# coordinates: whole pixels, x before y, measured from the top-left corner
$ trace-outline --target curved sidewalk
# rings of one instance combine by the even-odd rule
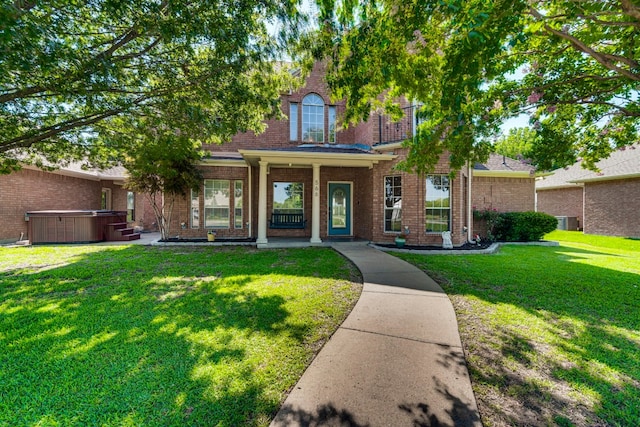
[[[364,282],[363,293],[351,313],[318,354],[289,395],[270,426],[481,426],[478,412],[461,346],[455,314],[450,300],[437,283],[417,268],[397,258],[362,244],[337,244],[333,247],[353,262],[362,271]]]

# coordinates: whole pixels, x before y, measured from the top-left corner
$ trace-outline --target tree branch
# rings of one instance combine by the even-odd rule
[[[27,88],[26,89],[18,90],[0,95],[0,104],[10,102],[16,99],[23,98],[39,93],[46,91],[46,88],[39,86]]]
[[[27,148],[34,144],[56,136],[64,132],[80,127],[91,125],[105,119],[122,113],[125,109],[113,109],[98,113],[70,120],[40,129],[34,134],[30,134],[22,135],[16,138],[6,141],[0,143],[0,152],[5,152],[17,148]],[[132,103],[136,105],[149,98],[145,97],[140,97]]]
[[[612,64],[612,59],[619,60],[620,58],[598,52],[577,38],[567,33],[555,29],[544,22],[544,29],[548,32],[561,38],[567,41],[578,50],[590,56],[599,63],[608,69],[624,76],[634,81],[640,81],[640,74],[636,74],[630,71],[620,67],[613,63]],[[533,8],[529,8],[530,13],[534,18],[542,20],[544,17],[541,13]],[[637,62],[633,61],[633,68],[638,68],[640,66]]]
[[[603,105],[608,107],[613,108],[619,111],[626,116],[631,117],[640,117],[640,111],[633,111],[623,106],[615,104],[610,102],[602,101],[594,101],[586,99],[577,99],[573,100],[569,100],[559,101],[552,103],[555,105]]]
[[[636,6],[632,1],[633,0],[621,0],[621,3],[622,9],[627,15],[632,17],[636,19],[636,20],[640,20],[640,7]]]

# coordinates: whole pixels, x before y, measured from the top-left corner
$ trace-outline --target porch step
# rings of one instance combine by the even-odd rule
[[[113,223],[107,224],[107,227],[105,239],[108,241],[128,241],[140,239],[140,234],[135,232],[134,228],[127,227],[127,223],[125,222],[123,223]]]
[[[141,237],[140,233],[132,233],[130,234],[122,235],[121,241],[128,241],[137,240],[141,238]]]

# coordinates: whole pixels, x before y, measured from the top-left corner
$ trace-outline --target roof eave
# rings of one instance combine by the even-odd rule
[[[32,170],[43,172],[52,173],[58,175],[68,176],[73,178],[77,178],[84,179],[91,181],[122,181],[126,179],[126,175],[111,175],[103,174],[98,171],[79,171],[68,169],[62,168],[50,170],[42,169],[36,166],[30,165],[22,165],[22,168]]]
[[[530,171],[511,171],[489,170],[483,170],[473,169],[473,177],[486,177],[509,178],[536,178]]]
[[[239,159],[233,159],[211,158],[206,158],[197,163],[201,166],[215,166],[238,167],[247,167],[249,166],[246,160],[241,158]]]
[[[554,190],[563,189],[582,189],[584,185],[576,184],[560,184],[556,185],[544,186],[542,187],[536,186],[536,191]]]
[[[574,183],[585,183],[603,181],[621,180],[626,179],[640,178],[640,173],[634,173],[630,174],[618,175],[604,176],[600,176],[580,179],[570,180],[567,182]]]
[[[311,166],[316,163],[325,166],[368,167],[371,168],[380,161],[386,161],[396,159],[397,155],[388,154],[350,153],[333,153],[311,152],[289,151],[251,150],[238,150],[247,162],[255,166],[261,161],[266,161],[272,165],[300,165]]]

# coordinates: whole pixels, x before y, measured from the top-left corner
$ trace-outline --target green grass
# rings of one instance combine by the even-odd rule
[[[559,247],[506,245],[495,255],[430,256],[407,254],[396,254],[423,269],[441,284],[454,304],[475,392],[485,426],[521,425],[596,426],[640,426],[640,240],[586,235],[581,233],[555,231],[545,238],[561,242]]]
[[[201,425],[214,426],[267,425],[286,395],[315,354],[350,311],[361,291],[358,273],[343,257],[328,249],[271,250],[192,248],[153,248],[137,246],[54,246],[23,248],[0,248],[0,426],[33,425],[45,426],[100,425]]]

